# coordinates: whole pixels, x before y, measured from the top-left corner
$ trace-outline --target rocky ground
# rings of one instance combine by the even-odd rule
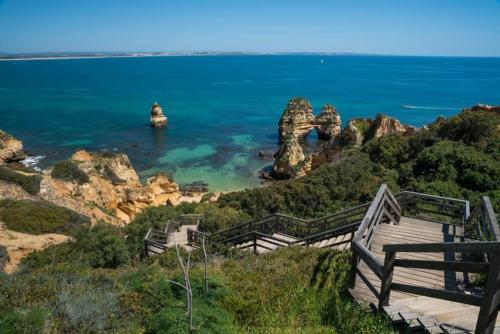
[[[17,232],[8,230],[1,222],[0,225],[0,245],[6,248],[8,257],[6,263],[3,268],[4,272],[11,273],[16,269],[23,257],[32,252],[41,250],[49,246],[65,242],[71,239],[70,237],[60,234],[51,233],[49,234],[35,235]]]

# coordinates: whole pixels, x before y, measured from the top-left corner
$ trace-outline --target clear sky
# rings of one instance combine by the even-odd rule
[[[350,0],[152,0],[0,0],[0,52],[115,51],[221,51],[306,52],[310,51],[421,55],[500,56],[500,0]]]

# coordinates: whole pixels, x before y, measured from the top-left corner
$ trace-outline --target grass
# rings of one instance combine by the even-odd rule
[[[28,193],[32,195],[37,195],[40,189],[41,175],[29,175],[29,176],[18,173],[8,168],[4,167],[0,167],[0,180],[6,181],[6,182],[15,184],[21,187]]]
[[[193,315],[194,333],[393,333],[385,319],[374,316],[357,306],[347,297],[346,287],[349,270],[349,254],[312,248],[298,248],[290,247],[268,254],[256,256],[252,254],[243,253],[231,258],[213,257],[209,264],[209,294],[203,292],[203,265],[200,254],[193,254],[193,265],[190,276],[193,293]],[[73,256],[62,262],[56,260],[59,254],[50,255],[51,249],[62,247],[58,244],[43,251],[52,260],[41,266],[20,271],[10,276],[0,275],[0,323],[9,321],[9,326],[22,333],[23,325],[30,329],[23,331],[36,333],[49,329],[53,333],[72,332],[147,333],[186,333],[187,325],[184,290],[166,280],[182,281],[182,275],[173,250],[163,255],[115,268],[92,268]],[[79,248],[78,243],[64,244],[64,253],[72,252],[71,247]],[[34,320],[23,322],[28,316]]]
[[[13,200],[0,200],[0,220],[5,223],[6,227],[10,230],[37,235],[47,233],[69,233],[77,226],[90,224],[89,218],[81,215],[69,209],[57,206],[53,204],[43,201],[21,200],[17,201]]]
[[[386,319],[374,316],[351,301],[346,291],[350,254],[312,248],[288,247],[275,252],[257,256],[252,254],[242,253],[229,258],[212,257],[209,266],[209,294],[203,292],[203,263],[200,254],[194,253],[190,278],[193,291],[193,322],[196,333],[393,333]],[[125,264],[116,268],[91,268],[81,256],[71,256],[62,261],[61,253],[80,253],[77,242],[50,247],[37,253],[50,260],[41,266],[32,267],[9,276],[0,274],[0,323],[14,323],[10,319],[34,318],[25,324],[19,323],[13,332],[40,332],[44,329],[55,333],[83,331],[87,332],[138,333],[187,333],[186,295],[183,289],[166,281],[171,280],[182,282],[182,275],[173,250],[162,255],[129,265]]]

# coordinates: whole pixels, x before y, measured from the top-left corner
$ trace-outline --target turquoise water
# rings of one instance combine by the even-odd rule
[[[258,171],[273,162],[260,160],[257,156],[259,150],[275,152],[277,142],[277,122],[288,100],[295,96],[303,96],[311,101],[316,113],[325,102],[335,105],[341,114],[343,125],[352,117],[372,117],[378,113],[384,113],[398,118],[406,123],[419,126],[432,121],[439,115],[452,115],[464,107],[479,103],[500,104],[500,58],[382,57],[378,56],[233,56],[126,58],[0,62],[0,128],[22,139],[31,154],[46,156],[41,161],[41,168],[68,157],[78,148],[114,150],[126,152],[143,178],[161,170],[170,174],[180,183],[202,180],[208,182],[213,191],[226,191],[259,185]],[[161,103],[170,123],[167,129],[150,129],[149,124],[149,108],[154,101]],[[408,110],[401,105],[415,106]]]

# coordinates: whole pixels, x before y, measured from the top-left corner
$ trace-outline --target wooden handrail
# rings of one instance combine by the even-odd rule
[[[500,228],[497,222],[496,216],[493,209],[491,202],[488,196],[482,196],[479,203],[474,209],[471,214],[467,222],[470,224],[474,222],[474,219],[480,218],[479,219],[477,226],[478,237],[485,238],[490,241],[500,241]]]
[[[391,193],[386,184],[382,184],[377,193],[374,199],[371,203],[353,239],[352,244],[353,253],[351,265],[351,271],[350,284],[351,288],[355,287],[356,274],[358,273],[359,260],[363,260],[378,278],[382,280],[383,272],[383,264],[371,253],[370,248],[372,237],[376,227],[384,220],[394,221],[397,225],[401,216],[400,212],[401,208],[394,195]],[[391,209],[394,213],[394,215],[389,212]]]
[[[485,252],[492,253],[500,253],[500,242],[454,242],[432,243],[423,243],[401,244],[387,244],[383,246],[383,251],[386,252],[444,252],[449,251],[461,253],[481,253]]]

